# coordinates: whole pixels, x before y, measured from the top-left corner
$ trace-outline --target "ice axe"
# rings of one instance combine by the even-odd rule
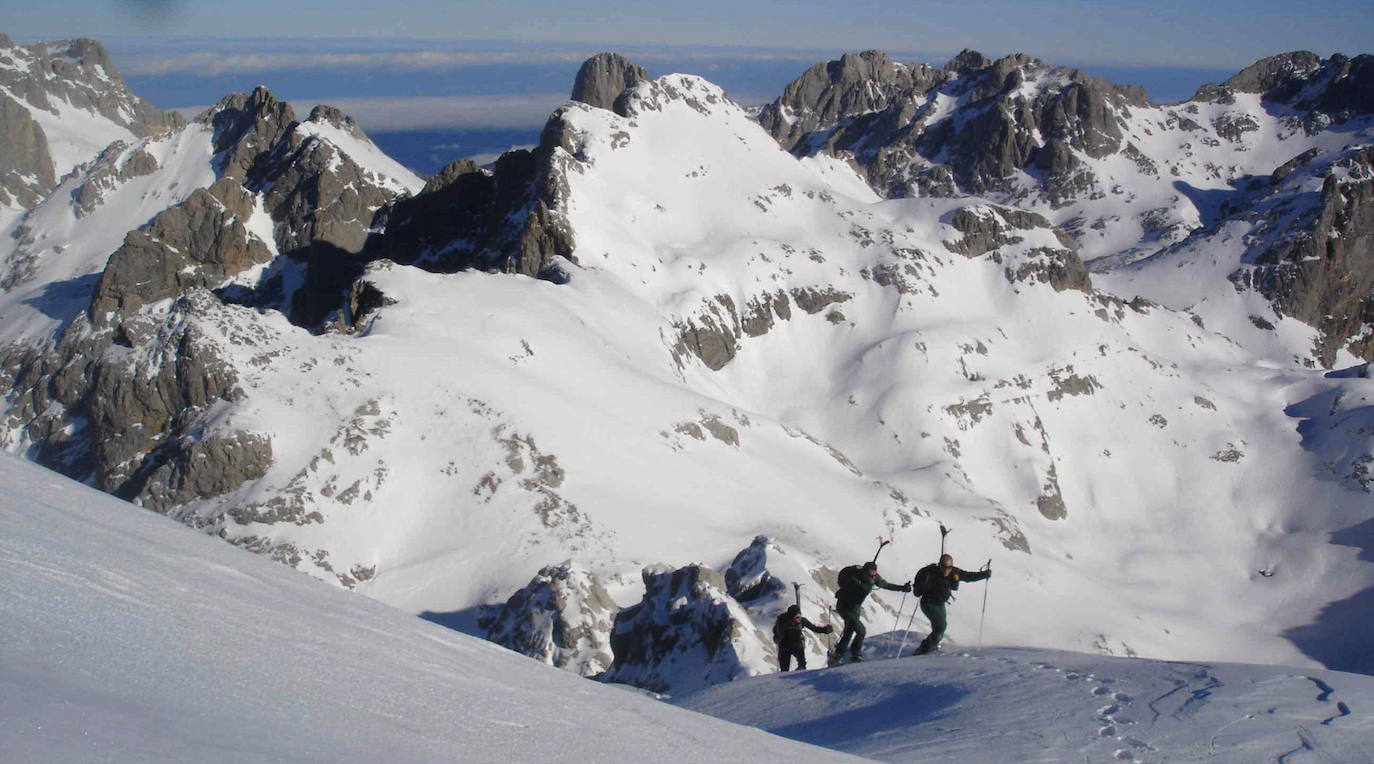
[[[800,608],[801,601],[800,600],[800,583],[794,582],[793,586],[794,588],[795,599],[796,605]]]
[[[942,558],[945,554],[946,546],[946,537],[951,531],[950,529],[943,525],[943,523],[939,523],[939,528],[941,535],[941,550],[940,554]]]

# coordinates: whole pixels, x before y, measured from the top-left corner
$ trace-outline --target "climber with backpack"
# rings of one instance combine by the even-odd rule
[[[916,655],[923,655],[937,650],[947,627],[946,605],[951,598],[953,591],[958,589],[960,582],[972,582],[988,579],[991,575],[990,564],[985,570],[970,572],[954,567],[952,555],[943,554],[938,562],[921,568],[912,581],[911,589],[919,600],[920,611],[928,618],[932,629],[916,651]]]
[[[860,565],[849,566],[841,570],[838,576],[838,589],[836,595],[836,610],[843,620],[844,626],[839,642],[829,656],[829,665],[839,665],[848,649],[851,663],[862,661],[861,652],[867,629],[861,621],[861,606],[875,587],[892,591],[911,592],[911,584],[893,585],[880,577],[875,560]]]
[[[773,627],[773,638],[778,650],[780,671],[789,672],[792,659],[796,660],[797,670],[807,669],[803,632],[804,628],[819,634],[830,634],[833,630],[832,625],[818,626],[802,616],[799,605],[788,606],[786,611],[777,618]]]

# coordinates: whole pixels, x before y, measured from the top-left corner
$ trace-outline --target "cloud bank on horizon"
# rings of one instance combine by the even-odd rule
[[[237,3],[191,3],[184,0],[68,0],[64,3],[33,6],[8,20],[8,35],[28,39],[71,36],[160,35],[187,37],[322,37],[500,40],[549,43],[742,46],[754,48],[907,49],[958,50],[968,46],[992,55],[1022,51],[1049,61],[1070,60],[1105,64],[1235,68],[1276,52],[1306,48],[1320,54],[1365,52],[1374,47],[1374,4],[1332,0],[1310,0],[1298,8],[1286,0],[1214,0],[1206,4],[1185,0],[978,0],[867,0],[859,4],[819,0],[698,0],[687,5],[626,0],[511,0],[498,4],[468,1],[420,0],[400,5],[385,5],[366,0],[340,0],[310,8],[264,0],[243,0]]]

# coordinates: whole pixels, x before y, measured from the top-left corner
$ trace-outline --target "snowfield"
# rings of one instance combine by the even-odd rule
[[[963,764],[1003,762],[1287,762],[1339,762],[1349,764],[1374,761],[1374,676],[1226,663],[1177,663],[1008,647],[964,651],[742,680],[672,700],[678,705],[802,741],[882,761]]]
[[[847,757],[674,708],[633,691],[593,683],[322,583],[6,455],[0,458],[0,642],[0,735],[8,762],[221,761],[225,762],[450,761],[842,761]]]
[[[685,711],[636,692],[585,680],[309,578],[11,457],[0,457],[0,578],[0,733],[9,760],[55,762],[256,761],[841,761],[848,753],[879,760],[960,762],[1075,761],[1367,762],[1374,760],[1374,677],[1329,671],[1113,658],[1044,650],[994,648],[747,679],[670,700]],[[891,634],[871,642],[870,658],[892,651]]]

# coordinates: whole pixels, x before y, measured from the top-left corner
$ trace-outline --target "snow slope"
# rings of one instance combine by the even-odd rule
[[[696,760],[700,761],[843,760],[842,756],[672,708],[643,695],[583,680],[356,595],[351,595],[10,457],[0,457],[0,579],[0,736],[11,761],[580,761]]]
[[[1366,675],[1225,663],[1177,663],[1014,648],[989,648],[742,680],[673,699],[680,706],[809,743],[887,762],[937,761],[952,764],[1019,761],[1074,762],[1340,762],[1350,764],[1374,761],[1374,679]]]

